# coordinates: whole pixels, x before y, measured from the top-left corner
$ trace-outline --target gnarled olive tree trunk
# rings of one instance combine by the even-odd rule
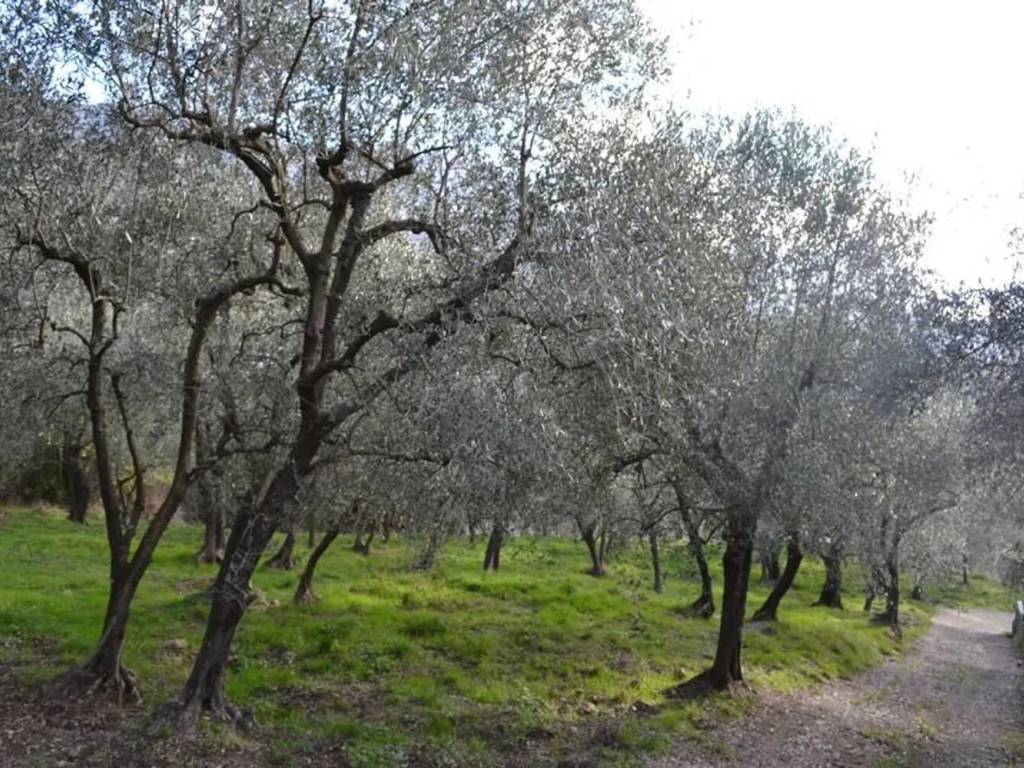
[[[884,570],[885,578],[884,588],[886,601],[885,610],[878,620],[888,624],[896,635],[901,634],[899,619],[901,603],[901,594],[899,564],[899,551],[900,535],[897,531],[894,535],[893,547],[887,552]]]
[[[723,557],[723,592],[720,628],[715,658],[710,669],[701,675],[716,689],[724,689],[733,683],[743,680],[741,659],[742,637],[753,552],[753,530],[741,524],[731,523],[726,532],[726,547]]]
[[[791,587],[796,576],[803,558],[803,554],[799,544],[798,534],[794,533],[788,538],[786,546],[787,557],[785,566],[769,595],[763,604],[755,613],[752,618],[755,621],[777,621],[778,608],[781,601]]]
[[[822,556],[822,560],[825,567],[826,575],[818,601],[813,605],[839,609],[843,609],[842,594],[842,562],[843,558],[842,545],[835,541]]]
[[[61,450],[61,470],[64,481],[68,504],[68,520],[80,524],[85,523],[91,498],[91,491],[87,473],[82,456],[83,449],[82,440],[70,433],[66,432]]]
[[[762,552],[759,560],[761,568],[760,582],[765,584],[777,582],[781,575],[781,566],[779,560],[779,550],[771,549]]]
[[[313,589],[313,582],[316,568],[325,553],[339,534],[340,528],[336,525],[328,529],[310,555],[302,574],[296,591],[293,600],[297,604],[313,603],[318,599]]]
[[[664,592],[664,582],[661,564],[659,544],[658,536],[656,530],[652,528],[648,533],[648,542],[651,553],[653,574],[653,588],[656,593],[660,594]]]
[[[132,601],[162,536],[185,496],[189,478],[202,381],[201,358],[206,336],[217,314],[235,295],[275,281],[273,270],[263,275],[243,278],[215,289],[196,300],[196,312],[184,361],[180,430],[173,477],[168,492],[133,551],[133,545],[146,508],[145,466],[136,443],[119,375],[106,369],[105,357],[117,339],[117,316],[122,309],[95,262],[73,248],[62,250],[51,243],[38,229],[25,235],[22,245],[36,247],[45,260],[70,266],[89,299],[91,307],[89,338],[81,337],[87,352],[86,397],[99,492],[102,503],[110,557],[110,585],[102,632],[96,649],[82,665],[73,668],[59,678],[56,685],[62,692],[111,692],[120,701],[142,699],[137,677],[123,664],[123,650]],[[108,422],[106,381],[109,377],[133,474],[120,482],[116,476]],[[130,505],[120,491],[123,486],[133,489]]]
[[[199,505],[198,516],[203,525],[204,531],[203,545],[197,556],[198,562],[207,564],[218,563],[222,557],[225,544],[225,515],[212,486],[214,480],[211,476],[211,471],[203,471],[196,481],[196,500]],[[196,464],[204,465],[212,461],[213,457],[208,448],[206,437],[201,425],[197,425],[195,439]]]
[[[581,537],[586,545],[591,562],[591,567],[588,572],[591,576],[602,577],[606,574],[604,561],[607,539],[603,528],[599,532],[597,524],[587,525],[579,524]]]
[[[352,514],[355,520],[355,531],[353,545],[353,551],[364,556],[369,556],[372,542],[377,528],[377,520],[376,515],[367,513],[365,509],[361,504],[361,500],[357,499],[353,504]]]
[[[294,553],[296,538],[294,530],[288,530],[284,539],[280,547],[277,551],[266,563],[265,567],[270,569],[285,570],[293,570],[297,564],[297,560]]]
[[[695,518],[681,483],[676,480],[673,485],[679,507],[679,512],[687,537],[687,545],[697,565],[701,581],[701,591],[698,597],[686,609],[686,614],[700,618],[710,618],[714,613],[715,609],[712,578],[704,550],[704,540],[701,535],[700,524]]]
[[[484,571],[498,571],[500,566],[500,561],[501,549],[504,541],[505,533],[504,526],[498,521],[494,521],[485,552],[483,567]]]
[[[251,720],[251,714],[242,711],[230,704],[225,693],[224,678],[231,646],[237,627],[254,596],[251,586],[251,577],[276,528],[276,524],[293,504],[300,485],[300,477],[293,464],[289,463],[278,469],[257,507],[242,512],[232,528],[217,578],[211,591],[212,599],[204,637],[183,692],[179,717],[184,725],[193,725],[201,711],[207,711],[215,719],[245,724]]]

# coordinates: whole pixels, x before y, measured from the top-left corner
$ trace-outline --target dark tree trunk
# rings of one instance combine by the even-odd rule
[[[301,576],[294,598],[296,604],[312,603],[318,599],[312,587],[316,568],[321,558],[339,534],[339,528],[335,525],[325,533],[320,542],[312,552]]]
[[[285,570],[292,570],[297,566],[297,561],[294,554],[294,550],[296,539],[293,531],[288,531],[284,540],[280,548],[267,562],[265,567],[272,569]]]
[[[886,622],[896,635],[900,634],[899,614],[900,612],[900,592],[899,573],[894,571],[889,573],[889,580],[885,588],[886,607],[881,619]]]
[[[502,524],[496,522],[493,526],[487,544],[483,566],[484,571],[490,570],[494,571],[498,571],[500,566],[500,556],[505,534]]]
[[[212,600],[204,637],[180,701],[179,723],[187,729],[194,727],[202,711],[208,711],[213,719],[232,722],[244,726],[254,723],[251,712],[243,711],[231,705],[225,693],[225,675],[234,634],[248,606],[254,597],[250,584],[252,575],[275,530],[275,521],[281,519],[284,509],[292,503],[299,486],[298,474],[289,466],[279,470],[263,498],[258,509],[244,511],[235,522],[228,540],[225,555],[212,590]]]
[[[605,573],[603,557],[603,542],[599,544],[594,526],[584,528],[581,525],[581,536],[587,547],[591,562],[591,567],[588,574],[597,577],[603,577]]]
[[[357,533],[353,544],[353,551],[363,556],[369,556],[371,551],[371,546],[375,533],[376,527],[376,523],[371,523],[369,530],[365,534]]]
[[[792,585],[803,558],[797,535],[792,535],[788,540],[786,545],[787,557],[785,568],[764,603],[755,613],[753,617],[753,621],[776,621],[779,604]]]
[[[204,544],[197,556],[198,563],[219,563],[223,555],[224,543],[224,512],[212,487],[213,479],[210,473],[216,470],[209,470],[200,474],[196,482],[196,499],[200,507],[198,515],[204,526]],[[195,431],[194,445],[197,464],[205,464],[212,459],[210,453],[205,430],[198,422]]]
[[[762,553],[760,557],[761,572],[760,583],[774,583],[780,578],[781,570],[779,559],[779,553],[776,551],[767,551]]]
[[[685,614],[699,618],[709,618],[713,615],[715,610],[712,579],[704,550],[704,542],[700,534],[699,525],[694,519],[682,489],[677,487],[676,492],[680,513],[687,535],[688,546],[697,564],[701,580],[701,592],[697,599],[687,607]]]
[[[86,662],[79,667],[73,668],[59,677],[56,682],[57,690],[74,694],[111,694],[119,704],[142,702],[141,687],[135,674],[123,664],[122,654],[131,603],[135,590],[126,567],[111,565],[111,584],[101,637],[96,649]]]
[[[445,509],[445,505],[443,503],[438,510],[438,519],[428,530],[427,538],[411,568],[416,571],[429,571],[435,567],[439,553],[449,539],[453,532],[451,522]]]
[[[911,599],[918,601],[924,601],[925,595],[922,584],[916,580],[911,593]]]
[[[872,570],[872,579],[869,585],[869,599],[865,604],[865,610],[869,610],[874,597],[879,592],[884,593],[886,602],[884,611],[873,620],[888,625],[896,637],[900,637],[901,631],[899,622],[900,598],[899,550],[903,533],[896,521],[895,511],[891,512],[881,518],[879,543],[883,558],[881,565],[876,565]]]
[[[648,534],[649,543],[652,559],[653,574],[654,580],[653,586],[656,593],[660,594],[664,592],[664,587],[659,548],[659,543],[656,531],[652,529]]]
[[[81,524],[85,523],[90,502],[90,487],[87,474],[82,461],[82,447],[77,440],[65,440],[61,453],[61,465],[68,503],[69,521]]]
[[[899,619],[901,596],[899,566],[899,553],[900,535],[898,531],[894,536],[890,548],[886,554],[885,566],[882,575],[884,579],[882,583],[886,600],[885,610],[877,620],[888,625],[898,638],[901,634]]]
[[[184,362],[182,407],[178,449],[171,484],[158,509],[136,545],[134,536],[146,508],[145,467],[136,445],[118,375],[111,375],[111,382],[123,426],[125,444],[133,469],[134,499],[129,510],[120,495],[111,456],[105,403],[103,355],[111,340],[106,333],[108,300],[99,274],[90,264],[78,261],[75,268],[88,287],[92,305],[92,324],[86,398],[89,414],[98,490],[102,501],[110,558],[110,588],[102,635],[96,651],[84,664],[71,670],[62,677],[67,690],[114,691],[120,701],[141,698],[137,677],[123,665],[122,652],[131,604],[137,589],[149,566],[161,538],[185,496],[192,462],[195,432],[198,424],[198,403],[202,385],[201,358],[207,331],[219,311],[231,297],[241,291],[268,281],[270,277],[242,279],[228,286],[218,288],[199,300]]]
[[[701,675],[712,687],[719,690],[727,688],[731,683],[742,681],[743,677],[741,660],[742,636],[753,549],[752,531],[744,530],[742,525],[736,524],[726,533],[726,551],[723,556],[723,599],[720,628],[715,658],[711,668]]]
[[[713,584],[708,564],[702,546],[695,554],[701,579],[701,592],[698,597],[689,607],[690,614],[699,618],[711,618],[715,610],[713,591]]]
[[[219,563],[223,557],[225,530],[224,512],[210,486],[211,479],[205,474],[199,478],[197,485],[197,499],[201,507],[200,513],[204,528],[204,541],[203,546],[197,557],[198,561],[202,563]],[[199,436],[197,429],[197,441]]]
[[[963,586],[968,586],[970,582],[969,581],[968,557],[965,553],[962,557],[962,569],[961,567],[962,582]]]
[[[372,516],[367,517],[362,509],[360,500],[356,500],[353,504],[353,515],[356,519],[355,534],[353,545],[353,551],[360,555],[369,556],[371,544],[376,530],[376,518]]]
[[[818,600],[814,605],[839,609],[843,609],[842,594],[842,551],[840,545],[832,544],[829,549],[822,557],[826,572],[825,581]]]
[[[205,509],[206,518],[204,522],[204,545],[198,556],[198,561],[202,563],[220,563],[222,558],[224,547],[224,515],[219,506],[215,505]]]
[[[228,701],[225,691],[225,672],[234,635],[240,621],[250,600],[248,588],[240,584],[216,591],[212,603],[202,644],[185,687],[180,717],[185,724],[192,725],[197,721],[201,711],[208,711],[212,719],[244,725],[255,723],[251,713],[241,711]]]

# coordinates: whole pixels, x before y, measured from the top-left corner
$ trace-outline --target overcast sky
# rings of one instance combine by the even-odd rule
[[[675,72],[667,90],[675,102],[692,110],[741,113],[758,106],[779,106],[814,122],[830,124],[836,131],[867,150],[873,148],[879,177],[894,190],[906,190],[908,178],[914,177],[912,203],[936,216],[926,263],[948,282],[997,284],[1010,278],[1017,255],[1009,245],[1011,227],[1024,224],[1024,135],[1024,3],[1017,0],[977,0],[973,3],[914,0],[862,0],[842,3],[829,0],[639,0],[662,32],[670,36]]]

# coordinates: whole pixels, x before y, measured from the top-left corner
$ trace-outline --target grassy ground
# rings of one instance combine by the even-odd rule
[[[621,554],[603,580],[585,575],[586,553],[578,542],[519,538],[506,545],[500,574],[481,573],[482,543],[454,542],[433,574],[412,573],[410,546],[398,541],[376,546],[370,558],[358,557],[341,538],[320,564],[316,588],[321,600],[314,606],[294,607],[290,602],[298,574],[259,570],[254,582],[268,599],[252,609],[242,625],[230,673],[229,693],[237,703],[254,707],[277,764],[286,765],[327,744],[341,744],[353,766],[390,766],[409,750],[430,749],[457,764],[503,764],[493,756],[531,748],[549,755],[576,753],[584,742],[600,764],[627,763],[638,755],[664,748],[682,734],[705,740],[707,721],[745,707],[743,697],[677,705],[665,702],[662,691],[706,667],[713,653],[717,622],[682,618],[679,610],[696,596],[695,574],[682,546],[666,547],[667,592],[659,596],[650,589],[649,565],[641,547]],[[83,658],[96,640],[105,600],[106,544],[99,522],[78,528],[43,510],[7,509],[0,521],[0,659],[18,660],[27,678],[42,679]],[[855,673],[899,649],[885,628],[869,624],[859,609],[857,573],[848,574],[852,611],[811,608],[824,575],[819,563],[807,560],[774,625],[751,625],[745,641],[745,666],[753,687],[790,690]],[[194,563],[202,532],[187,525],[169,530],[137,598],[126,648],[126,662],[140,673],[149,705],[172,697],[184,681],[204,626],[205,604],[198,594],[211,583],[215,568]],[[926,630],[928,607],[908,604],[905,643]],[[767,595],[764,586],[753,586],[750,611]]]
[[[967,585],[956,579],[947,584],[939,585],[926,589],[925,596],[926,602],[933,602],[948,607],[967,606],[988,608],[999,611],[1010,612],[1016,600],[1020,598],[1014,590],[995,581],[981,577],[970,576]]]

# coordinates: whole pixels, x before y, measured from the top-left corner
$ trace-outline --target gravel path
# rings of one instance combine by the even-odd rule
[[[727,766],[752,766],[796,768],[852,766],[927,768],[983,768],[989,766],[1024,765],[1024,708],[1020,662],[1007,635],[1011,615],[974,609],[969,611],[944,610],[935,616],[932,629],[909,654],[853,679],[827,685],[815,694],[765,696],[758,712],[710,733],[706,749],[683,744],[678,752],[651,763],[650,768],[717,768]]]

